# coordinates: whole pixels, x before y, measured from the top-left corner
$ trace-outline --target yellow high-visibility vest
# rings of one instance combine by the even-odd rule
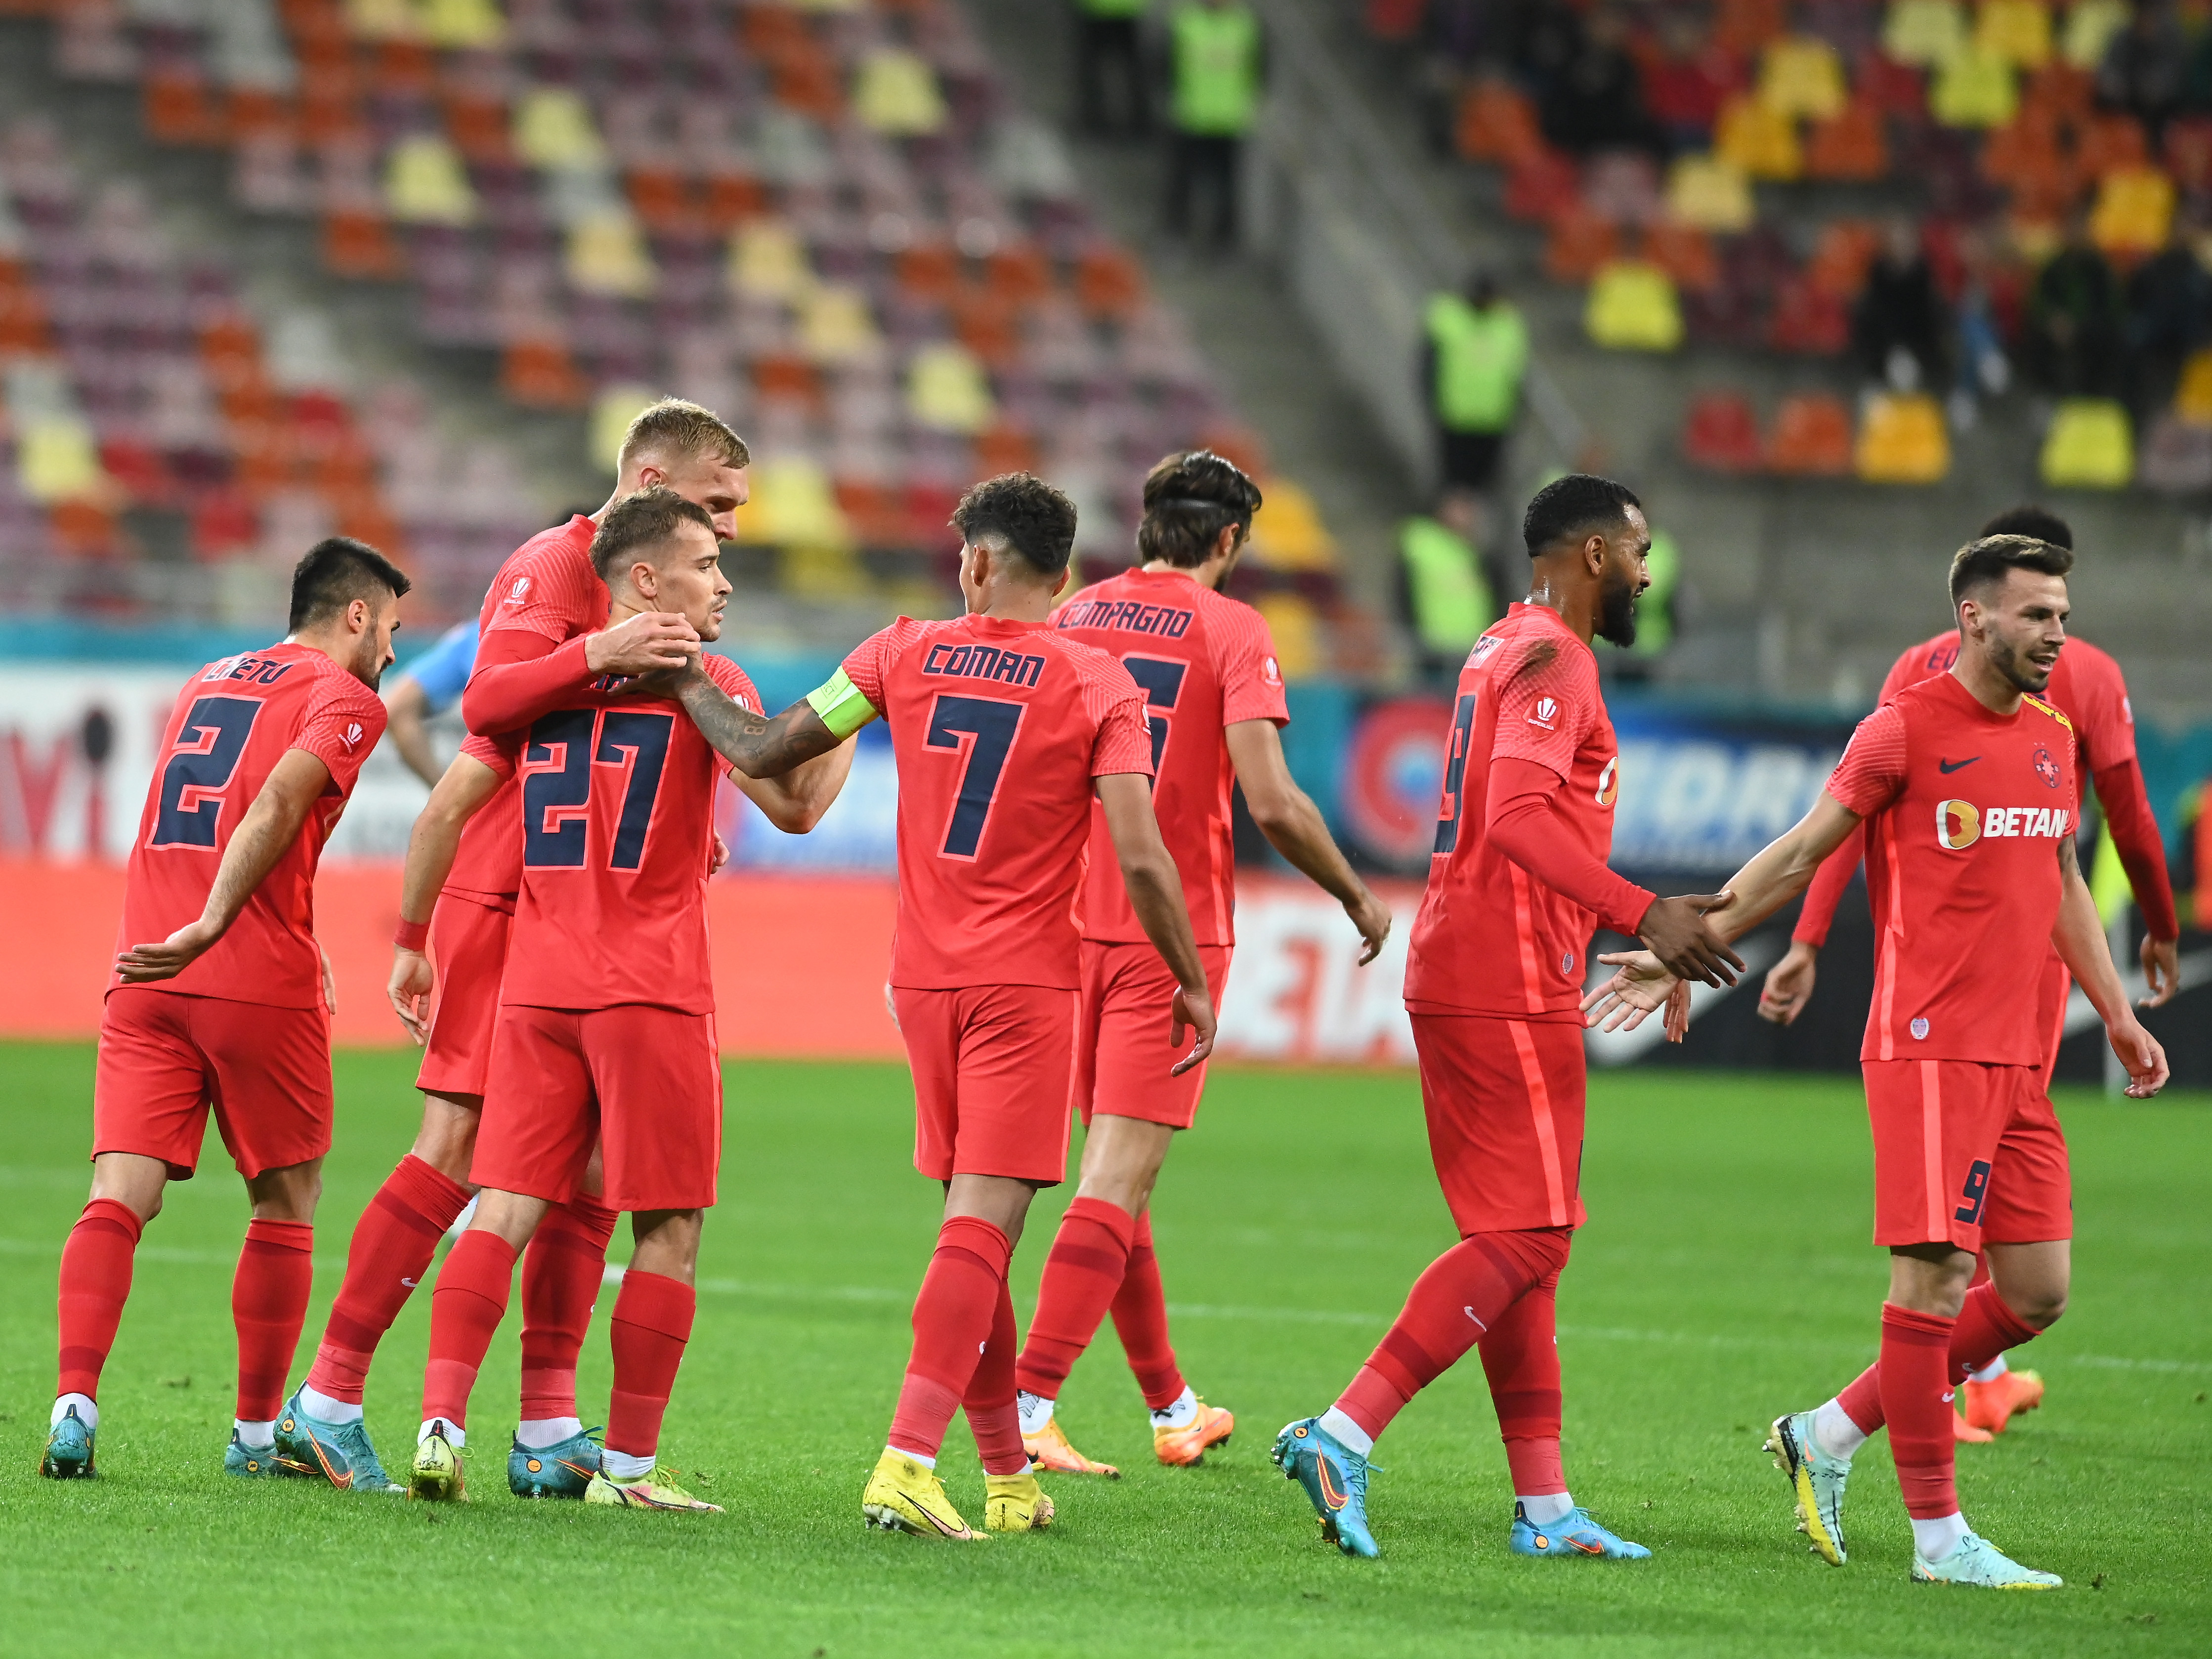
[[[1430,298],[1426,313],[1427,331],[1437,355],[1434,412],[1440,423],[1451,431],[1499,432],[1511,425],[1528,361],[1528,335],[1522,315],[1511,305],[1498,301],[1480,313],[1457,295],[1441,293]]]
[[[1172,119],[1178,131],[1195,136],[1241,137],[1255,124],[1260,97],[1260,27],[1255,15],[1239,4],[1217,8],[1188,3],[1175,12],[1171,26],[1173,76]]]
[[[1467,540],[1433,518],[1418,516],[1408,520],[1401,529],[1401,552],[1405,564],[1415,632],[1425,649],[1440,657],[1459,656],[1468,651],[1495,617],[1495,605],[1475,549]]]

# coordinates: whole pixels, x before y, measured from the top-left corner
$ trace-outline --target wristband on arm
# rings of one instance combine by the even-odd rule
[[[852,682],[842,666],[829,681],[809,694],[805,700],[836,738],[842,741],[878,716],[878,711]]]
[[[419,953],[423,952],[426,945],[428,923],[410,921],[403,917],[398,922],[394,937],[394,943],[397,947]]]

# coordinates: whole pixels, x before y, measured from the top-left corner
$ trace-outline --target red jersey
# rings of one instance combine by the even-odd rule
[[[2075,805],[2086,798],[2093,774],[2137,757],[2130,702],[2120,666],[2110,654],[2075,635],[2069,635],[2039,699],[2063,714],[2072,728],[2076,747]],[[1959,631],[1952,629],[1902,653],[1886,677],[1876,702],[1887,702],[1905,687],[1953,670],[1962,646]]]
[[[1078,988],[1080,905],[1095,776],[1153,771],[1144,694],[1128,672],[1103,653],[1058,633],[1048,624],[971,616],[945,621],[901,620],[863,642],[843,663],[845,676],[889,725],[899,778],[897,842],[899,893],[890,983],[908,989],[951,989],[996,983]]]
[[[497,629],[517,629],[559,642],[604,627],[608,615],[609,592],[592,566],[588,551],[597,527],[587,516],[580,515],[533,537],[507,558],[492,580],[480,610],[480,644]],[[511,902],[520,885],[520,805],[516,785],[510,778],[465,825],[446,886],[483,899]]]
[[[1928,1059],[2042,1066],[2050,1036],[2039,1017],[2035,978],[2049,952],[2063,887],[2057,845],[2077,826],[2079,793],[2074,733],[2065,715],[2033,696],[2008,717],[1992,713],[1948,672],[1905,688],[1860,724],[1826,788],[1838,802],[1867,820],[1867,869],[1878,939],[1875,985],[1863,1060]]]
[[[321,960],[313,932],[313,884],[321,850],[337,822],[363,762],[385,731],[386,710],[375,692],[319,649],[289,642],[205,665],[183,689],[169,717],[127,872],[118,951],[162,939],[201,916],[228,841],[283,754],[298,748],[324,762],[331,780],[292,843],[248,900],[222,939],[176,976],[146,988],[283,1007],[313,1008],[322,1002]]]
[[[498,771],[514,766],[520,884],[501,993],[501,1003],[577,1010],[642,1003],[697,1015],[714,1012],[705,908],[716,781],[726,764],[676,701],[608,689],[611,676],[531,725],[517,764],[495,745],[479,743],[474,750]],[[733,701],[758,714],[758,695],[744,672],[725,658],[705,655],[705,671]]]
[[[1252,607],[1202,586],[1184,572],[1139,569],[1085,588],[1054,613],[1054,627],[1118,659],[1145,692],[1154,773],[1153,805],[1163,838],[1182,875],[1185,899],[1198,945],[1233,945],[1234,857],[1231,805],[1234,775],[1224,734],[1226,726],[1248,720],[1289,722],[1283,680],[1266,622]],[[1082,937],[1103,942],[1146,943],[1122,881],[1101,808],[1093,803]]]
[[[1408,1009],[1421,1013],[1473,1013],[1519,1020],[1580,1023],[1583,958],[1597,919],[1592,911],[1534,877],[1491,844],[1486,830],[1492,763],[1518,757],[1545,767],[1564,781],[1553,804],[1561,834],[1601,865],[1610,855],[1618,784],[1618,744],[1601,692],[1596,659],[1590,647],[1548,607],[1517,602],[1476,643],[1461,672],[1448,747],[1439,817],[1426,890],[1410,937],[1404,994]]]

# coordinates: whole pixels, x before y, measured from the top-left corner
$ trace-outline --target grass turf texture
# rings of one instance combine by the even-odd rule
[[[1577,1499],[1657,1554],[1644,1565],[1523,1561],[1504,1551],[1510,1494],[1480,1368],[1471,1358],[1414,1402],[1383,1443],[1370,1510],[1386,1558],[1358,1564],[1321,1545],[1304,1498],[1265,1459],[1278,1426],[1328,1404],[1451,1231],[1426,1164],[1416,1087],[1407,1075],[1217,1071],[1200,1130],[1179,1143],[1161,1185],[1156,1224],[1183,1364],[1196,1386],[1239,1414],[1237,1439],[1197,1471],[1163,1471],[1110,1327],[1071,1379],[1062,1417],[1079,1446],[1129,1471],[1119,1485],[1052,1478],[1061,1517],[1048,1534],[959,1549],[864,1532],[857,1498],[890,1413],[938,1200],[911,1170],[906,1076],[893,1066],[732,1065],[722,1206],[708,1221],[699,1316],[662,1449],[730,1514],[693,1519],[512,1500],[501,1477],[514,1412],[518,1310],[511,1309],[475,1398],[471,1504],[447,1509],[221,1476],[234,1357],[226,1298],[245,1206],[219,1143],[149,1230],[103,1395],[100,1481],[61,1485],[33,1475],[52,1381],[53,1274],[60,1243],[82,1200],[92,1054],[88,1046],[0,1047],[11,1133],[0,1176],[0,1433],[13,1448],[0,1486],[9,1653],[521,1652],[609,1638],[663,1653],[1389,1653],[1972,1656],[2202,1653],[2212,1644],[2212,1560],[2203,1486],[2212,1443],[2207,1169],[2212,1118],[2203,1097],[2136,1105],[2068,1097],[2081,1229],[2074,1313],[2026,1359],[2050,1379],[2051,1403],[1960,1462],[1968,1516],[1999,1544],[2070,1581],[2050,1596],[1949,1594],[1906,1583],[1910,1537],[1882,1442],[1863,1455],[1852,1492],[1850,1566],[1820,1565],[1792,1528],[1784,1480],[1757,1449],[1769,1417],[1822,1399],[1872,1357],[1885,1268],[1867,1240],[1870,1181],[1863,1108],[1850,1080],[1604,1073],[1594,1079],[1585,1183],[1591,1213],[1561,1290],[1568,1470]],[[301,1375],[339,1278],[346,1229],[411,1137],[416,1115],[406,1055],[346,1053]],[[416,1296],[383,1348],[367,1395],[370,1425],[396,1468],[416,1424],[429,1299]],[[1015,1266],[1024,1316],[1065,1188],[1041,1199]],[[940,1465],[953,1498],[980,1522],[981,1474],[957,1424]],[[584,1357],[586,1410],[606,1398],[605,1296]]]

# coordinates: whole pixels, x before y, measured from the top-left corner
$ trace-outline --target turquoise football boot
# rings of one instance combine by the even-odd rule
[[[1914,1553],[1911,1576],[1913,1582],[2008,1590],[2038,1591],[2063,1587],[2061,1576],[2022,1566],[1976,1534],[1968,1533],[1943,1559],[1930,1564]]]
[[[1848,1559],[1843,1523],[1844,1502],[1851,1466],[1850,1458],[1836,1458],[1820,1449],[1814,1431],[1814,1412],[1808,1409],[1776,1419],[1763,1449],[1774,1454],[1775,1466],[1789,1478],[1798,1517],[1797,1528],[1810,1539],[1812,1549],[1832,1565],[1843,1565]]]
[[[1555,1522],[1540,1525],[1528,1521],[1523,1505],[1516,1501],[1508,1547],[1510,1553],[1528,1557],[1574,1557],[1614,1559],[1644,1559],[1652,1553],[1644,1546],[1623,1539],[1594,1520],[1587,1510],[1578,1506]]]
[[[384,1494],[403,1491],[391,1480],[376,1454],[363,1421],[334,1425],[312,1417],[303,1408],[297,1391],[285,1403],[274,1431],[277,1456],[288,1473],[323,1477],[337,1490]]]
[[[275,1447],[253,1448],[244,1445],[234,1427],[224,1456],[223,1471],[226,1475],[244,1479],[264,1479],[271,1478],[288,1472],[282,1468]]]
[[[42,1477],[56,1480],[93,1478],[96,1474],[94,1464],[94,1431],[82,1420],[74,1404],[68,1408],[64,1417],[52,1426],[39,1471]]]
[[[1364,1505],[1370,1465],[1366,1458],[1347,1449],[1320,1426],[1318,1419],[1310,1418],[1288,1424],[1278,1436],[1271,1456],[1287,1478],[1299,1482],[1316,1509],[1323,1535],[1346,1554],[1371,1559],[1379,1556],[1379,1548],[1368,1528]]]
[[[593,1437],[604,1431],[596,1427],[544,1448],[526,1448],[517,1438],[511,1449],[507,1468],[511,1492],[519,1498],[582,1498],[601,1466],[601,1447]]]

